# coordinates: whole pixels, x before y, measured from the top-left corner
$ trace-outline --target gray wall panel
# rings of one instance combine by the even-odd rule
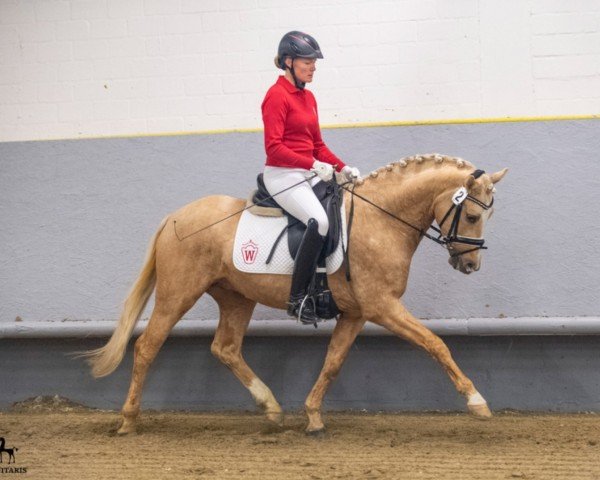
[[[141,265],[149,239],[164,215],[199,197],[219,192],[246,198],[264,161],[262,133],[234,133],[230,134],[38,142],[0,143],[0,322],[13,322],[18,315],[24,320],[117,319],[119,305]],[[596,155],[600,148],[600,120],[546,122],[392,127],[324,130],[324,136],[331,149],[347,162],[366,172],[409,154],[435,152],[460,156],[491,172],[507,166],[511,171],[498,187],[496,210],[485,234],[490,248],[485,254],[481,272],[466,277],[448,267],[444,250],[426,241],[416,254],[405,301],[415,314],[426,318],[524,316],[598,316],[600,303],[597,293],[600,265],[597,249],[600,230],[594,210],[600,202],[600,163]],[[203,298],[186,318],[217,318],[212,300]],[[284,313],[258,307],[254,318],[281,318]]]
[[[509,409],[570,412],[579,411],[600,411],[600,362],[598,354],[599,337],[446,337],[446,341],[460,367],[472,380],[493,409]],[[392,337],[359,337],[351,350],[338,378],[331,387],[325,403],[327,409],[410,410],[436,410],[465,411],[465,403],[439,365],[422,351]],[[132,343],[120,367],[108,377],[94,381],[82,360],[71,360],[66,353],[100,346],[101,340],[34,339],[0,340],[0,409],[7,409],[13,402],[40,395],[60,395],[90,406],[120,410],[128,389],[132,363]],[[142,408],[210,410],[255,410],[254,403],[250,395],[229,370],[211,356],[209,338],[169,338],[151,368],[144,390]],[[244,355],[247,362],[271,389],[286,410],[300,408],[318,375],[326,352],[327,338],[306,338],[250,337],[245,340]]]

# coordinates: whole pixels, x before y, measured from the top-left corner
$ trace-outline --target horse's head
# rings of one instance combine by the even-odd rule
[[[438,197],[438,201],[434,206],[435,217],[447,246],[450,255],[449,262],[452,267],[466,274],[479,270],[481,263],[481,250],[484,242],[483,235],[485,224],[492,214],[493,195],[495,191],[494,185],[502,179],[507,172],[506,168],[493,174],[487,174],[478,170],[469,175],[458,189],[454,187]]]

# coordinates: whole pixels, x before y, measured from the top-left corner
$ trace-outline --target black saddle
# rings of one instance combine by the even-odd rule
[[[314,193],[323,206],[329,221],[329,227],[325,242],[324,251],[324,255],[328,256],[336,250],[340,240],[342,225],[342,221],[340,213],[342,198],[342,190],[333,178],[330,182],[319,181],[313,188]],[[288,218],[288,224],[282,231],[277,238],[267,259],[266,263],[269,263],[278,244],[286,230],[288,231],[288,246],[291,257],[295,259],[302,238],[306,229],[306,225],[296,218],[291,215],[280,206],[267,190],[264,184],[263,177],[262,173],[257,176],[257,185],[258,189],[251,201],[256,205],[264,207],[273,207],[282,209]]]

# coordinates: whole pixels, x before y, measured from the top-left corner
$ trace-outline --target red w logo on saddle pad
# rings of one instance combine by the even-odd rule
[[[241,249],[242,253],[243,261],[247,264],[252,264],[255,262],[258,252],[258,245],[254,244],[251,240],[243,244]]]

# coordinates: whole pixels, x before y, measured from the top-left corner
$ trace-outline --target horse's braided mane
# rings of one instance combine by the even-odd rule
[[[423,165],[432,166],[441,164],[454,165],[458,168],[466,168],[464,167],[476,168],[471,163],[461,158],[434,153],[432,154],[416,155],[404,157],[398,161],[390,163],[375,170],[358,182],[358,185],[362,185],[365,181],[375,179],[383,172],[388,171],[396,170],[400,172],[411,165]]]

